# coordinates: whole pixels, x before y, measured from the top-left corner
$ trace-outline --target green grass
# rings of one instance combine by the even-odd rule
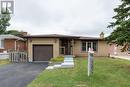
[[[95,58],[94,65],[94,72],[92,76],[90,77],[87,76],[87,59],[83,58],[78,58],[76,59],[75,60],[75,67],[71,69],[62,69],[46,70],[44,71],[33,81],[26,87],[130,87],[130,61],[118,59],[102,58]]]
[[[10,63],[8,59],[1,59],[0,61],[0,65],[6,64]]]

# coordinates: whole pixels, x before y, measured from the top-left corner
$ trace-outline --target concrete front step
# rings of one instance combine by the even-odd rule
[[[73,56],[71,55],[66,55],[63,57],[68,58],[73,58]]]
[[[73,56],[71,55],[65,55],[64,62],[60,64],[52,65],[54,66],[49,66],[45,69],[49,69],[62,68],[73,68],[74,67],[74,63]]]
[[[73,60],[73,58],[64,58],[64,60]]]
[[[74,60],[64,60],[64,62],[74,62]]]

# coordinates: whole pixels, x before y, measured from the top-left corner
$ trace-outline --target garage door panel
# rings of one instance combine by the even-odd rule
[[[53,56],[53,46],[51,45],[33,45],[33,60],[36,61],[49,61]]]

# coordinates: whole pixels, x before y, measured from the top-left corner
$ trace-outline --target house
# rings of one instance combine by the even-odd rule
[[[128,44],[123,45],[123,46],[115,44],[116,43],[111,43],[113,44],[110,44],[109,50],[110,56],[130,56],[130,45]]]
[[[47,61],[54,57],[68,55],[81,56],[85,56],[83,57],[87,56],[87,52],[89,48],[93,48],[94,52],[95,52],[94,55],[97,56],[108,56],[109,52],[109,45],[105,42],[104,37],[104,33],[102,33],[101,32],[100,37],[85,37],[77,36],[61,35],[56,34],[44,35],[28,35],[23,37],[26,38],[27,42],[27,46],[28,54],[29,61]]]
[[[0,53],[12,51],[25,51],[26,49],[26,43],[24,39],[23,38],[12,35],[0,35]]]

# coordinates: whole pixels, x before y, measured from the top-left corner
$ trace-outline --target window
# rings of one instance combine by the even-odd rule
[[[62,47],[61,50],[61,54],[65,54],[65,48]]]
[[[4,48],[4,40],[0,40],[0,48]]]
[[[98,44],[97,46],[97,41],[83,41],[82,44],[82,51],[88,51],[90,49],[88,48],[93,48],[94,51],[97,51],[98,46],[97,48]]]
[[[97,51],[97,42],[93,42],[93,51]]]
[[[86,43],[87,45],[87,50],[85,51],[89,51],[89,48],[92,48],[91,43],[92,42],[88,42]]]
[[[82,51],[86,51],[86,42],[82,42]]]

